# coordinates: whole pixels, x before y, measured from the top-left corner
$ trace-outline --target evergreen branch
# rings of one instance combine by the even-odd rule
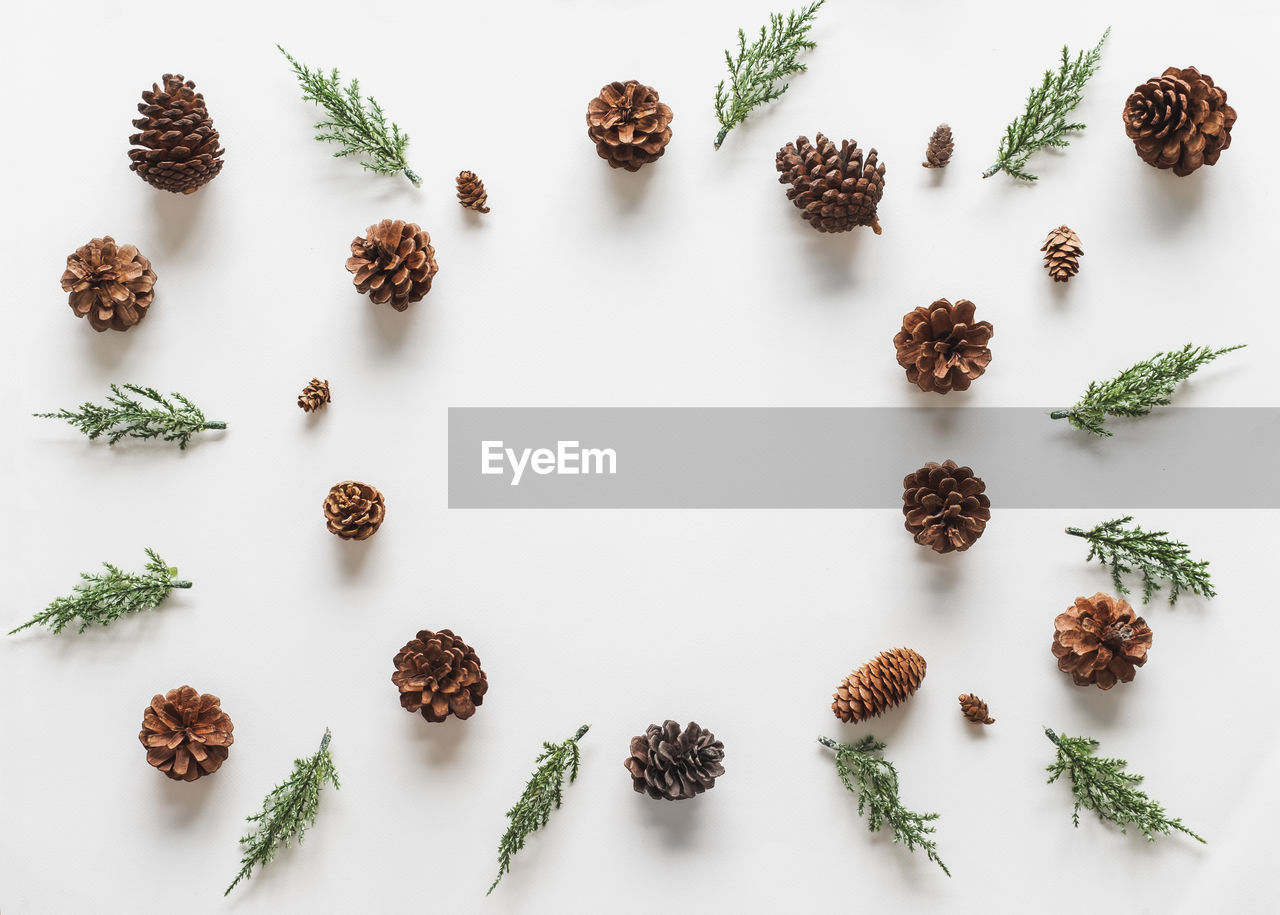
[[[186,589],[192,588],[192,582],[177,579],[178,570],[167,565],[154,550],[147,548],[148,561],[142,574],[127,573],[104,561],[105,573],[81,573],[82,583],[77,585],[71,595],[57,598],[31,619],[8,633],[12,635],[33,626],[40,625],[57,634],[76,620],[81,621],[77,633],[83,633],[94,623],[105,626],[123,616],[153,608],[166,599],[173,588]]]
[[[1098,69],[1103,45],[1110,32],[1109,27],[1092,51],[1078,53],[1073,61],[1070,57],[1068,48],[1064,45],[1058,72],[1045,71],[1041,84],[1029,91],[1024,113],[1008,125],[999,145],[996,162],[983,173],[982,177],[987,178],[1002,170],[1017,180],[1035,181],[1038,177],[1025,171],[1025,167],[1031,155],[1044,147],[1065,147],[1070,144],[1065,135],[1069,132],[1084,129],[1085,123],[1067,122],[1067,118],[1082,100],[1085,84]]]
[[[365,169],[382,174],[402,173],[417,187],[421,187],[421,179],[410,167],[404,154],[410,138],[393,121],[389,128],[383,110],[372,96],[362,98],[357,79],[352,79],[345,88],[340,84],[339,71],[335,68],[327,74],[301,64],[278,43],[277,47],[289,62],[303,90],[303,100],[315,103],[326,111],[329,119],[316,123],[316,141],[338,143],[342,147],[332,154],[336,157],[357,156]]]
[[[508,828],[500,840],[498,854],[500,870],[485,895],[491,894],[505,874],[509,872],[511,858],[522,849],[528,836],[547,825],[551,812],[561,806],[563,783],[567,771],[569,784],[573,784],[578,774],[580,759],[579,741],[588,731],[591,725],[582,725],[575,735],[559,744],[544,742],[542,752],[535,761],[540,764],[529,781],[520,799],[506,814],[510,822]]]
[[[761,26],[759,38],[748,47],[743,30],[738,30],[738,52],[735,58],[728,49],[724,52],[729,74],[729,90],[726,94],[724,79],[716,87],[715,110],[721,128],[714,142],[714,148],[720,148],[729,131],[744,121],[752,110],[778,98],[789,89],[789,83],[777,84],[785,77],[805,71],[807,67],[796,59],[798,52],[815,48],[816,43],[806,38],[818,11],[826,0],[819,0],[803,8],[791,11],[785,16],[771,13],[768,27]]]
[[[836,770],[846,788],[858,796],[858,814],[867,814],[869,831],[877,832],[886,822],[894,833],[894,842],[903,844],[912,852],[918,845],[950,878],[951,874],[936,852],[936,842],[929,837],[936,829],[928,824],[940,817],[937,813],[918,813],[903,806],[899,798],[899,784],[895,766],[881,755],[886,745],[869,735],[855,745],[841,744],[827,737],[819,737],[819,743],[835,751]]]
[[[1168,817],[1163,807],[1137,787],[1143,780],[1143,776],[1125,771],[1126,760],[1093,756],[1099,742],[1090,738],[1060,736],[1046,726],[1045,734],[1057,747],[1057,760],[1045,769],[1051,774],[1048,783],[1052,784],[1065,773],[1070,777],[1074,801],[1073,822],[1078,829],[1080,809],[1094,810],[1102,820],[1116,823],[1125,834],[1129,824],[1136,824],[1148,841],[1155,841],[1156,834],[1169,835],[1173,828],[1203,843],[1207,841],[1182,824],[1181,819]]]
[[[1126,369],[1107,381],[1090,383],[1083,397],[1070,409],[1053,411],[1049,416],[1054,419],[1067,419],[1072,426],[1099,436],[1108,437],[1114,434],[1105,428],[1106,417],[1134,417],[1148,415],[1155,406],[1167,406],[1177,384],[1187,379],[1203,366],[1224,354],[1243,348],[1244,344],[1213,350],[1208,347],[1197,348],[1188,343],[1181,350],[1159,353]]]
[[[1215,596],[1208,569],[1208,562],[1193,560],[1186,544],[1171,538],[1167,531],[1145,531],[1137,524],[1126,530],[1125,525],[1133,521],[1132,516],[1125,516],[1096,526],[1088,531],[1073,527],[1066,528],[1067,534],[1085,539],[1091,547],[1085,562],[1097,559],[1099,563],[1110,566],[1113,583],[1119,594],[1131,593],[1120,577],[1136,568],[1141,572],[1143,580],[1143,603],[1149,603],[1155,591],[1160,589],[1159,578],[1170,582],[1169,603],[1175,604],[1180,593],[1184,589],[1207,598]]]
[[[279,849],[288,846],[296,835],[299,846],[303,842],[306,830],[315,823],[321,789],[327,781],[339,790],[340,784],[329,747],[332,733],[327,728],[318,749],[311,757],[295,759],[293,771],[285,781],[273,788],[264,800],[261,812],[247,817],[247,822],[258,824],[239,841],[244,847],[241,870],[223,894],[228,895],[241,881],[250,877],[254,865],[261,867],[273,861]]]
[[[192,436],[200,431],[226,429],[226,422],[207,420],[201,410],[179,392],[171,394],[177,404],[163,396],[155,389],[132,384],[110,384],[111,392],[104,406],[86,402],[76,411],[62,409],[55,413],[36,413],[35,417],[60,419],[82,432],[91,440],[107,433],[109,445],[113,445],[124,438],[150,439],[155,438],[177,442],[180,449],[185,449]],[[145,404],[142,399],[150,402],[156,406]]]

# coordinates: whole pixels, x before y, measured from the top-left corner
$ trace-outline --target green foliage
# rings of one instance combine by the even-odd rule
[[[1127,764],[1126,760],[1093,756],[1099,741],[1082,737],[1068,737],[1045,727],[1045,735],[1057,746],[1057,760],[1047,768],[1050,785],[1065,773],[1070,777],[1074,801],[1073,822],[1078,829],[1080,808],[1094,810],[1102,820],[1117,823],[1125,834],[1128,824],[1136,824],[1149,841],[1154,841],[1156,834],[1168,835],[1171,829],[1178,830],[1202,843],[1207,841],[1183,825],[1180,819],[1170,819],[1162,806],[1136,787],[1143,781],[1143,776],[1124,771]]]
[[[1053,411],[1050,415],[1053,419],[1067,419],[1072,426],[1099,436],[1110,437],[1113,433],[1105,428],[1106,417],[1133,417],[1147,415],[1154,407],[1168,405],[1177,384],[1194,374],[1198,369],[1222,355],[1245,347],[1241,344],[1217,350],[1187,344],[1181,350],[1158,353],[1153,357],[1133,365],[1107,381],[1090,383],[1083,397],[1070,409]]]
[[[894,841],[904,844],[911,852],[918,846],[950,877],[950,871],[937,854],[935,842],[929,837],[936,829],[928,824],[940,817],[937,813],[918,813],[903,806],[900,800],[898,777],[894,765],[880,755],[887,745],[868,735],[855,745],[841,744],[827,737],[818,737],[821,744],[835,751],[836,769],[845,787],[858,796],[858,815],[866,814],[870,831],[879,831],[886,821],[894,833]]]
[[[768,27],[761,26],[759,38],[747,47],[743,30],[738,30],[739,46],[736,58],[727,49],[724,53],[730,76],[728,94],[723,79],[716,88],[715,109],[721,128],[714,142],[714,148],[720,148],[728,132],[746,119],[752,110],[778,98],[790,88],[788,83],[778,84],[783,78],[807,70],[806,66],[796,60],[798,52],[815,48],[817,44],[806,37],[818,11],[826,0],[818,0],[803,8],[786,14],[771,14]]]
[[[261,812],[246,818],[248,822],[258,824],[239,841],[244,848],[241,871],[223,894],[228,895],[241,880],[249,878],[254,866],[264,866],[274,860],[279,849],[289,845],[295,836],[301,846],[307,829],[315,823],[321,789],[327,781],[336,789],[341,787],[329,748],[331,733],[327,728],[317,751],[311,757],[295,759],[293,771],[286,781],[274,787],[264,800]]]
[[[1137,523],[1130,528],[1124,527],[1134,520],[1131,515],[1097,525],[1088,531],[1073,527],[1066,528],[1066,533],[1083,538],[1091,545],[1086,563],[1096,558],[1101,564],[1110,566],[1113,583],[1119,594],[1131,593],[1122,580],[1122,574],[1133,572],[1135,567],[1141,572],[1143,580],[1143,604],[1148,603],[1156,590],[1160,589],[1158,578],[1170,581],[1169,603],[1174,604],[1183,589],[1205,597],[1213,597],[1215,593],[1208,571],[1208,562],[1193,560],[1186,544],[1172,539],[1166,531],[1144,531]]]
[[[152,388],[129,384],[112,384],[107,404],[101,406],[86,401],[76,412],[63,409],[55,413],[36,413],[35,417],[62,419],[92,440],[106,433],[112,446],[125,437],[142,439],[161,438],[165,441],[177,442],[180,449],[185,449],[194,434],[205,430],[226,429],[225,422],[207,421],[202,411],[183,395],[175,392],[171,394],[177,405]],[[156,405],[151,407],[138,397]]]
[[[1031,155],[1044,147],[1065,147],[1070,145],[1065,135],[1069,132],[1082,129],[1087,125],[1077,122],[1068,122],[1067,117],[1082,100],[1084,86],[1099,66],[1102,47],[1110,31],[1109,27],[1092,51],[1078,53],[1073,61],[1070,57],[1068,48],[1064,45],[1058,72],[1045,71],[1041,85],[1029,91],[1025,112],[1009,124],[999,145],[996,162],[983,173],[984,179],[1002,171],[1017,179],[1034,182],[1038,177],[1025,171],[1025,167]]]
[[[575,781],[578,774],[580,759],[579,741],[588,731],[591,725],[582,725],[575,735],[559,744],[544,742],[542,752],[535,761],[539,764],[519,800],[506,814],[509,820],[508,828],[500,840],[498,852],[500,871],[485,895],[491,894],[505,874],[509,872],[511,858],[522,849],[528,836],[547,825],[551,812],[561,806],[563,784],[566,773],[571,784]]]
[[[336,157],[357,156],[365,169],[382,174],[402,173],[418,188],[422,180],[408,165],[405,153],[410,138],[393,122],[388,126],[384,112],[373,97],[362,98],[357,80],[353,78],[345,88],[341,86],[337,67],[328,74],[302,65],[281,46],[276,45],[290,64],[303,90],[303,99],[317,104],[327,112],[329,119],[316,123],[315,128],[320,131],[315,137],[317,141],[340,143],[342,148],[332,154]]]

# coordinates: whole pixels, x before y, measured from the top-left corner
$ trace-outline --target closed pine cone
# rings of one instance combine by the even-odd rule
[[[70,293],[69,304],[77,317],[86,317],[94,330],[101,332],[110,329],[124,331],[143,320],[154,297],[154,285],[157,278],[148,259],[133,245],[118,246],[111,236],[93,239],[67,257],[66,268],[61,278],[62,290]]]
[[[363,540],[373,535],[379,528],[385,517],[385,501],[383,495],[371,485],[355,481],[345,481],[332,486],[323,504],[328,530],[345,540]]]
[[[589,136],[596,145],[598,155],[607,161],[612,168],[622,168],[634,172],[647,163],[655,161],[663,155],[672,135],[670,124],[673,119],[672,109],[660,100],[656,90],[635,80],[609,82],[589,104],[586,115]]]
[[[968,721],[978,724],[988,725],[993,724],[995,720],[989,716],[989,710],[987,704],[974,694],[960,694],[959,703],[963,715]]]
[[[1070,673],[1077,686],[1095,685],[1104,690],[1110,689],[1118,682],[1128,682],[1134,679],[1136,668],[1145,665],[1153,637],[1151,629],[1126,601],[1103,593],[1097,593],[1091,597],[1078,597],[1072,606],[1056,617],[1052,650],[1061,671]]]
[[[399,688],[401,706],[410,712],[419,712],[428,722],[443,722],[450,714],[462,720],[470,718],[481,704],[488,687],[487,677],[474,650],[447,628],[437,632],[422,630],[395,655],[392,682]]]
[[[924,391],[945,394],[952,390],[963,391],[968,389],[972,381],[983,374],[991,360],[991,352],[987,345],[993,335],[993,325],[988,321],[974,322],[976,307],[970,300],[961,299],[953,304],[948,299],[940,299],[927,306],[920,306],[904,316],[901,329],[894,339],[898,362],[906,371],[908,380]]]
[[[856,723],[879,715],[909,698],[918,688],[926,672],[926,662],[922,656],[909,648],[894,648],[880,654],[845,677],[833,695],[832,709],[836,717],[847,723]]]
[[[487,193],[483,181],[471,171],[462,171],[456,178],[457,189],[456,193],[461,206],[482,214],[489,213],[490,209],[487,205]]]
[[[202,93],[195,92],[195,84],[180,75],[164,74],[162,85],[156,84],[142,93],[143,102],[137,106],[142,116],[132,122],[140,132],[132,135],[128,141],[135,147],[129,150],[130,168],[151,185],[159,189],[177,193],[191,194],[218,175],[223,165],[219,136],[208,113]]]
[[[1041,249],[1044,254],[1044,265],[1054,282],[1066,282],[1079,271],[1079,258],[1084,255],[1078,235],[1065,224],[1049,233]]]
[[[432,281],[439,269],[428,233],[415,224],[397,220],[384,219],[378,224],[368,227],[366,236],[355,238],[351,244],[351,255],[346,262],[346,269],[354,275],[353,282],[359,292],[366,294],[376,303],[388,303],[398,311],[405,311],[409,304],[422,300],[431,289]]]
[[[666,720],[661,726],[652,723],[643,735],[631,738],[630,754],[623,763],[633,778],[633,789],[637,792],[644,792],[654,799],[678,800],[689,799],[714,787],[715,780],[724,774],[722,762],[724,755],[723,743],[715,738],[714,734],[691,721],[682,731],[676,721]]]
[[[939,125],[932,134],[925,153],[925,159],[922,165],[927,168],[943,168],[948,165],[953,152],[954,146],[951,128],[945,123]]]
[[[1154,167],[1172,170],[1175,175],[1186,177],[1203,165],[1214,165],[1231,141],[1230,132],[1237,118],[1235,109],[1227,104],[1227,93],[1215,85],[1212,78],[1193,67],[1183,69],[1171,66],[1159,77],[1153,77],[1137,87],[1126,101],[1123,116],[1127,136],[1132,140],[1140,157]]]
[[[854,141],[842,140],[839,148],[819,132],[813,145],[803,136],[781,148],[776,157],[776,168],[780,175],[780,183],[793,185],[786,193],[813,228],[821,232],[844,232],[859,226],[870,226],[875,234],[881,234],[876,208],[883,194],[885,166],[879,163],[877,151],[873,148],[865,156]]]
[[[139,740],[147,751],[147,762],[174,780],[193,781],[217,771],[228,755],[230,746],[234,741],[232,720],[220,707],[220,699],[214,695],[201,693],[189,686],[183,686],[164,695],[156,694],[145,710]]]
[[[322,381],[314,377],[309,384],[305,386],[298,398],[297,405],[305,412],[311,412],[319,409],[331,401],[331,396],[329,384],[327,380]]]
[[[904,525],[918,544],[928,546],[938,553],[967,550],[984,532],[990,517],[990,500],[985,494],[985,484],[968,466],[958,466],[950,459],[940,464],[931,462],[904,478],[903,507]]]

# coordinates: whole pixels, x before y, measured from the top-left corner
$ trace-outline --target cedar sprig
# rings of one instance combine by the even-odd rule
[[[1094,810],[1102,820],[1116,823],[1125,834],[1129,824],[1136,825],[1148,840],[1154,842],[1157,834],[1168,835],[1175,828],[1202,843],[1207,841],[1186,827],[1179,818],[1170,818],[1162,806],[1137,787],[1143,780],[1143,776],[1125,771],[1128,764],[1124,759],[1096,757],[1094,753],[1099,744],[1096,740],[1085,737],[1068,737],[1045,727],[1045,734],[1057,747],[1057,759],[1045,769],[1050,773],[1049,784],[1055,783],[1065,772],[1070,778],[1074,800],[1073,823],[1078,829],[1080,809]]]
[[[561,806],[563,785],[567,773],[570,785],[575,781],[579,771],[580,757],[579,741],[588,731],[591,725],[582,725],[574,736],[558,744],[543,742],[543,752],[534,761],[539,764],[519,800],[506,814],[509,820],[508,828],[500,840],[498,852],[499,872],[485,895],[491,894],[505,874],[509,872],[511,858],[522,849],[528,836],[547,825],[551,812]]]
[[[303,89],[303,99],[317,104],[327,112],[329,119],[316,123],[316,141],[340,143],[342,148],[332,154],[336,157],[357,156],[365,169],[381,174],[403,173],[416,187],[421,187],[421,179],[409,166],[404,153],[410,138],[393,122],[388,126],[385,115],[379,104],[372,96],[362,97],[357,79],[352,79],[344,88],[341,84],[337,67],[327,75],[300,63],[281,46],[276,46],[290,63]]]
[[[166,599],[173,589],[190,589],[193,582],[177,579],[178,569],[169,566],[153,549],[145,548],[148,559],[143,573],[128,573],[107,562],[102,563],[107,572],[81,573],[82,583],[76,585],[72,594],[57,598],[30,620],[7,633],[11,635],[39,624],[57,635],[76,620],[81,622],[76,632],[83,633],[93,624],[106,625],[123,616],[153,608]]]
[[[109,444],[113,445],[124,438],[152,439],[157,438],[178,443],[179,449],[185,449],[192,436],[200,431],[226,429],[226,422],[206,420],[204,413],[181,393],[171,393],[172,401],[160,394],[156,389],[132,384],[110,384],[111,392],[104,406],[86,402],[76,411],[62,409],[55,413],[36,413],[35,417],[62,419],[92,440],[107,434]]]
[[[770,14],[769,26],[760,28],[760,37],[748,47],[743,29],[738,30],[739,45],[736,58],[727,48],[724,53],[729,73],[728,92],[724,79],[716,87],[715,110],[721,128],[714,142],[714,148],[720,148],[729,131],[744,121],[752,110],[778,98],[789,89],[789,83],[778,84],[785,77],[805,71],[807,67],[796,59],[801,51],[814,49],[817,43],[806,38],[818,11],[826,0],[818,0],[801,9],[789,12],[786,16],[776,13]]]
[[[935,841],[929,837],[936,830],[930,823],[940,817],[938,813],[918,813],[903,806],[899,797],[899,785],[896,767],[880,754],[887,746],[869,734],[855,745],[842,744],[824,736],[818,738],[821,744],[835,751],[836,769],[845,787],[858,796],[858,814],[866,814],[870,831],[879,831],[886,822],[892,830],[895,842],[902,843],[912,852],[918,846],[950,877],[950,871],[937,854]]]
[[[1187,344],[1181,350],[1159,353],[1124,370],[1114,377],[1102,382],[1091,382],[1082,398],[1070,409],[1053,411],[1049,416],[1054,419],[1067,419],[1072,426],[1098,436],[1109,437],[1114,434],[1104,426],[1107,417],[1134,417],[1148,415],[1154,407],[1168,405],[1177,384],[1188,378],[1203,366],[1224,354],[1243,348],[1244,344],[1213,350],[1208,347],[1197,347]]]
[[[227,895],[243,880],[249,878],[254,867],[261,867],[273,861],[279,849],[288,846],[296,836],[300,846],[307,830],[315,822],[321,790],[326,782],[339,790],[340,784],[330,749],[331,732],[327,727],[318,749],[311,757],[295,759],[293,771],[284,782],[274,787],[264,800],[262,810],[245,819],[256,826],[239,841],[244,848],[240,872],[223,894]]]
[[[1155,591],[1160,589],[1159,579],[1167,580],[1170,585],[1168,600],[1173,605],[1183,589],[1207,598],[1215,596],[1208,569],[1208,562],[1191,559],[1188,545],[1170,537],[1167,531],[1144,531],[1138,523],[1126,528],[1133,520],[1132,516],[1125,516],[1098,525],[1087,531],[1076,527],[1065,528],[1067,534],[1085,539],[1091,547],[1085,562],[1097,559],[1099,563],[1109,566],[1116,591],[1122,594],[1130,593],[1121,576],[1139,569],[1143,580],[1143,604],[1149,603]]]
[[[996,162],[983,173],[983,179],[1002,171],[1017,179],[1034,182],[1038,177],[1025,171],[1025,166],[1031,155],[1044,147],[1069,147],[1068,132],[1084,129],[1086,125],[1079,122],[1068,122],[1067,117],[1082,100],[1084,86],[1099,67],[1102,47],[1110,32],[1109,27],[1093,50],[1079,52],[1073,60],[1067,47],[1063,46],[1058,72],[1045,71],[1041,84],[1029,91],[1025,112],[1009,124],[999,145]]]

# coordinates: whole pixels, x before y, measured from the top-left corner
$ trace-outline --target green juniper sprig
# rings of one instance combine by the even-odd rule
[[[1189,829],[1177,818],[1169,818],[1164,808],[1137,787],[1143,780],[1143,776],[1125,771],[1128,762],[1122,759],[1095,757],[1094,752],[1100,743],[1092,738],[1066,736],[1046,727],[1045,734],[1057,747],[1057,760],[1045,769],[1051,774],[1048,783],[1052,784],[1065,773],[1070,778],[1074,800],[1073,823],[1078,829],[1080,809],[1094,810],[1102,820],[1116,823],[1125,834],[1129,824],[1136,824],[1148,841],[1155,841],[1156,834],[1167,835],[1175,828],[1202,843],[1207,841]]]
[[[1092,51],[1078,53],[1073,61],[1070,57],[1068,48],[1064,45],[1058,72],[1045,71],[1041,85],[1029,91],[1025,112],[1008,125],[999,145],[996,162],[981,175],[986,179],[1002,170],[1017,180],[1036,181],[1038,176],[1026,172],[1025,167],[1031,155],[1044,147],[1065,147],[1070,145],[1065,136],[1068,132],[1082,129],[1087,125],[1077,122],[1068,122],[1067,117],[1082,100],[1084,86],[1098,68],[1103,44],[1109,35],[1109,27]]]
[[[498,851],[499,872],[485,895],[490,895],[510,868],[511,858],[522,849],[528,836],[547,825],[551,812],[561,806],[563,785],[566,774],[571,785],[577,778],[580,761],[580,748],[578,742],[588,731],[591,725],[582,725],[574,736],[558,744],[544,742],[542,751],[535,761],[539,764],[519,800],[506,814],[509,820],[508,828],[500,840]]]
[[[1131,593],[1122,580],[1122,574],[1134,572],[1135,567],[1141,572],[1143,580],[1143,604],[1149,603],[1155,591],[1161,589],[1157,579],[1164,579],[1170,582],[1169,603],[1174,604],[1183,589],[1208,598],[1215,596],[1208,569],[1208,562],[1191,559],[1188,545],[1170,537],[1167,531],[1145,531],[1136,523],[1130,528],[1124,527],[1134,521],[1130,515],[1097,525],[1088,531],[1074,527],[1065,528],[1067,534],[1085,539],[1091,547],[1085,562],[1097,559],[1102,565],[1109,565],[1113,582],[1119,594]]]
[[[311,757],[295,759],[293,771],[284,782],[274,787],[264,800],[262,810],[246,818],[248,822],[258,824],[239,841],[244,847],[241,870],[223,894],[228,895],[241,881],[250,877],[254,866],[262,867],[274,860],[279,849],[289,845],[295,836],[301,846],[307,829],[314,824],[318,809],[320,792],[326,781],[339,790],[340,784],[329,746],[332,733],[327,727],[318,749]]]
[[[322,132],[315,136],[316,141],[340,143],[343,148],[332,154],[336,157],[357,156],[365,169],[381,174],[403,173],[416,187],[421,187],[421,179],[409,166],[404,153],[410,138],[393,122],[388,126],[384,112],[373,97],[362,98],[358,80],[352,79],[345,88],[340,84],[338,68],[332,69],[328,75],[300,63],[281,46],[276,46],[290,63],[303,89],[303,99],[317,104],[327,112],[330,119],[316,123],[315,128]]]
[[[936,842],[929,837],[936,829],[928,824],[940,817],[937,813],[918,813],[903,806],[899,797],[899,783],[895,767],[880,754],[887,746],[869,734],[855,745],[842,744],[824,736],[818,738],[821,744],[835,751],[836,769],[846,789],[858,795],[858,812],[861,816],[866,810],[870,832],[879,831],[886,821],[894,833],[894,841],[904,844],[911,852],[918,846],[950,877],[951,873],[936,852]]]
[[[1114,433],[1105,428],[1106,417],[1134,417],[1148,415],[1154,407],[1168,405],[1177,384],[1193,375],[1198,369],[1222,355],[1243,348],[1244,344],[1213,350],[1208,347],[1197,347],[1187,344],[1180,350],[1161,353],[1127,368],[1109,380],[1090,383],[1083,396],[1071,409],[1057,410],[1049,414],[1052,419],[1067,419],[1072,426],[1098,436],[1109,437]]]
[[[169,566],[154,550],[147,548],[148,561],[142,574],[127,573],[104,561],[105,573],[81,573],[82,583],[77,585],[71,595],[57,598],[30,620],[7,633],[12,635],[38,624],[57,634],[78,619],[80,623],[77,632],[82,634],[94,623],[105,626],[123,616],[153,608],[166,599],[173,589],[190,589],[193,582],[177,579],[178,569]]]
[[[39,418],[62,419],[92,440],[106,433],[110,446],[125,438],[149,439],[158,437],[166,441],[177,442],[180,449],[185,449],[192,436],[200,431],[226,429],[226,422],[206,420],[203,412],[186,397],[176,392],[171,394],[177,404],[164,397],[155,389],[132,384],[112,385],[105,406],[86,402],[76,411],[62,409],[55,413],[32,414]],[[149,401],[156,406],[147,405],[143,400]]]
[[[727,94],[724,80],[716,87],[715,110],[721,128],[714,142],[714,148],[720,148],[729,131],[745,120],[753,109],[778,98],[790,88],[788,82],[778,86],[779,80],[808,69],[795,58],[800,51],[813,49],[817,44],[806,37],[824,0],[818,0],[801,9],[789,12],[785,17],[781,14],[771,14],[768,27],[761,26],[759,38],[748,47],[742,28],[738,30],[739,46],[736,59],[728,49],[724,53],[729,72],[729,88]]]

